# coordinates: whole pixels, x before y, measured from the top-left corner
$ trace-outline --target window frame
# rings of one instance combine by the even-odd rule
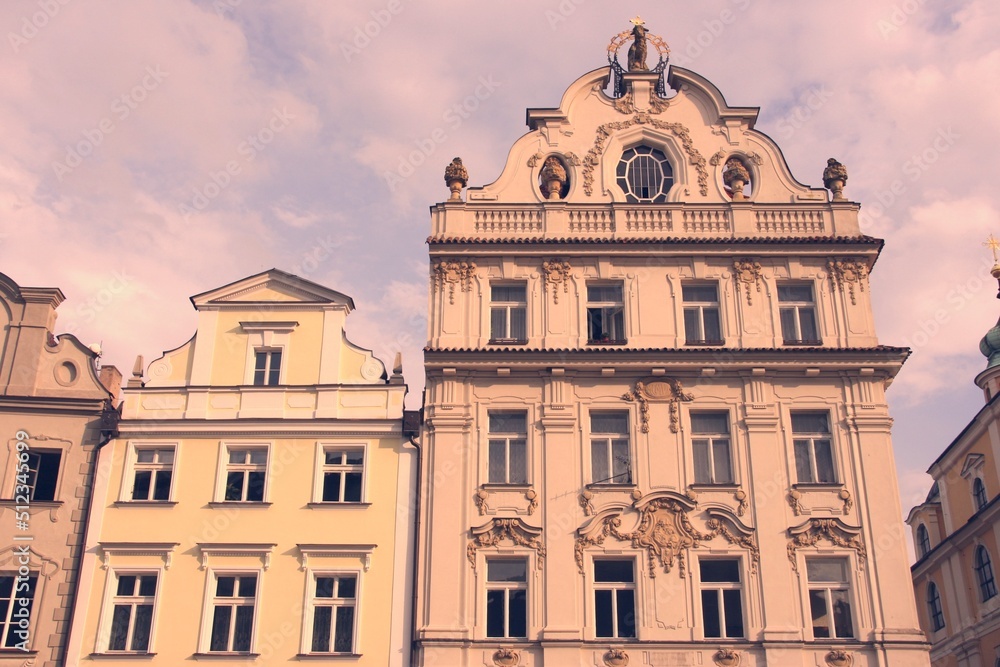
[[[43,582],[42,570],[29,563],[29,572],[27,576],[29,583],[34,579],[30,605],[26,605],[16,601],[26,599],[26,597],[19,597],[19,583],[22,579],[17,570],[10,571],[6,570],[0,571],[0,578],[11,578],[11,591],[9,601],[7,610],[0,622],[0,653],[14,651],[20,652],[16,645],[20,643],[21,637],[10,633],[14,630],[23,630],[17,621],[11,622],[16,607],[30,606],[28,618],[28,633],[25,640],[30,651],[35,645],[35,633],[40,593]],[[7,642],[14,640],[14,645],[7,647]]]
[[[930,537],[929,532],[924,523],[920,523],[917,528],[916,533],[916,543],[919,556],[921,558],[925,557],[931,550]]]
[[[237,504],[247,506],[270,504],[270,491],[272,472],[272,442],[250,441],[221,441],[219,449],[218,470],[215,493],[215,503]],[[254,449],[263,449],[268,453],[264,466],[265,478],[261,500],[227,500],[226,495],[228,474],[230,465],[243,465],[247,466],[260,464],[229,464],[229,454],[231,450],[251,450]],[[249,491],[248,475],[244,478],[243,489],[243,496]],[[247,472],[253,472],[247,468]]]
[[[776,297],[778,304],[778,322],[783,345],[792,346],[813,346],[822,345],[822,330],[816,294],[816,287],[814,281],[794,280],[787,280],[776,283]],[[811,301],[797,300],[781,300],[780,289],[784,287],[806,287],[810,287]],[[803,337],[801,314],[805,310],[811,310],[815,326],[816,339],[807,339]],[[786,334],[783,317],[785,312],[793,312],[796,338],[789,338]]]
[[[635,472],[633,465],[634,455],[632,448],[634,439],[632,433],[632,413],[628,410],[608,408],[593,408],[588,411],[587,441],[589,445],[589,452],[591,485],[608,485],[626,487],[636,485]],[[593,421],[594,415],[611,415],[618,414],[625,416],[625,433],[594,432]],[[597,479],[594,455],[595,440],[602,440],[605,446],[607,470],[609,474],[606,479]],[[624,437],[628,455],[625,473],[614,474],[615,468],[614,446],[616,441],[620,441]],[[628,478],[624,481],[613,481],[623,474]]]
[[[702,636],[706,641],[711,640],[743,639],[747,638],[747,612],[745,578],[742,558],[738,556],[723,557],[719,556],[698,557],[698,603],[701,613],[702,625]],[[735,582],[705,582],[702,577],[701,564],[710,561],[731,561],[736,563],[739,580]],[[727,632],[727,618],[723,591],[734,590],[740,592],[740,622],[743,632],[739,635],[730,636]],[[704,593],[710,591],[717,591],[718,605],[720,636],[709,636],[705,631],[707,624],[705,617],[706,613],[704,606]]]
[[[135,655],[139,656],[155,654],[155,648],[157,623],[164,571],[163,567],[112,567],[108,572],[105,585],[104,602],[102,606],[95,649],[95,654],[119,656]],[[116,593],[120,576],[147,576],[156,575],[156,589],[151,602],[152,607],[148,645],[146,650],[112,650],[110,645],[116,602],[120,597],[142,598],[151,596],[120,596]],[[134,602],[130,602],[133,606],[130,616],[126,642],[133,637],[135,622]]]
[[[998,593],[992,563],[992,559],[987,548],[980,543],[976,548],[974,554],[974,570],[976,575],[979,592],[979,599],[982,604],[997,596]],[[981,558],[983,555],[985,559]]]
[[[529,486],[531,478],[529,427],[530,422],[528,409],[523,408],[498,408],[488,409],[486,416],[486,472],[483,478],[488,485],[507,486]],[[525,432],[503,431],[491,431],[491,416],[504,414],[508,415],[519,414],[524,416],[525,424]],[[524,443],[524,468],[523,473],[524,481],[511,481],[511,440],[516,441],[521,439]],[[494,441],[503,442],[505,463],[504,474],[505,481],[494,481],[491,475],[491,456]]]
[[[342,507],[361,506],[366,506],[370,504],[367,500],[368,492],[368,478],[370,463],[368,443],[350,442],[318,441],[316,445],[314,485],[313,489],[312,504],[316,505]],[[361,497],[358,501],[339,500],[335,501],[323,499],[326,472],[340,472],[356,471],[359,467],[361,474]],[[326,455],[327,451],[360,451],[362,455],[362,464],[326,464]],[[346,491],[346,485],[342,476],[339,496],[343,497]]]
[[[726,409],[712,410],[707,409],[688,412],[690,444],[691,443],[692,477],[695,486],[731,486],[738,485],[734,452],[734,444],[732,416],[730,410]],[[700,415],[712,415],[724,417],[727,428],[727,433],[695,433],[694,418]],[[718,481],[715,468],[716,460],[715,452],[717,440],[726,440],[727,457],[729,465],[730,481]],[[710,481],[699,481],[698,474],[697,456],[695,450],[699,441],[705,441],[707,448]]]
[[[985,508],[989,501],[984,481],[978,476],[974,476],[972,483],[972,492],[975,512],[978,512]]]
[[[613,174],[614,181],[624,196],[626,202],[631,204],[650,203],[665,203],[670,192],[677,183],[674,165],[668,152],[664,147],[651,144],[644,141],[639,141],[622,147],[618,160],[615,164]],[[639,197],[633,189],[635,185],[633,168],[642,155],[656,161],[659,165],[661,176],[661,181],[657,190],[652,196]],[[634,155],[626,155],[631,151]]]
[[[926,590],[926,599],[928,618],[932,632],[937,632],[944,629],[946,625],[943,612],[943,606],[939,589],[934,581],[929,581]]]
[[[489,318],[489,344],[527,344],[529,334],[528,309],[528,290],[527,281],[491,281],[489,285],[490,289]],[[524,291],[523,301],[494,300],[493,287],[521,287]],[[512,322],[511,311],[517,309],[523,310],[524,333],[523,339],[512,335]],[[493,321],[494,311],[500,311],[504,311],[504,325],[506,336],[496,336],[493,327]]]
[[[28,457],[27,463],[20,463],[18,454],[14,453],[11,460],[14,461],[14,487],[11,495],[12,499],[23,493],[22,489],[27,489],[28,497],[31,503],[43,503],[60,502],[60,488],[64,477],[63,472],[67,451],[63,448],[41,447],[30,447],[20,454]],[[58,455],[58,461],[55,465],[54,478],[44,487],[50,487],[52,492],[52,498],[35,498],[39,477],[39,471],[43,470],[43,455],[47,456]],[[36,469],[31,470],[31,457],[37,457],[39,465]],[[51,465],[44,467],[48,475],[52,474]],[[28,479],[34,472],[34,479],[30,483]],[[26,466],[26,470],[22,470],[22,466]]]
[[[796,485],[815,486],[838,486],[843,484],[838,461],[836,442],[833,431],[833,422],[831,411],[825,407],[817,409],[797,409],[789,412],[789,429],[791,433],[792,445],[792,453],[791,460],[795,467],[795,473]],[[818,415],[825,414],[827,431],[796,431],[794,421],[795,415]],[[818,459],[816,452],[816,441],[824,441],[828,442],[830,457],[830,481],[821,481]],[[808,460],[811,479],[804,480],[799,478],[800,466],[798,443],[805,442],[810,460]]]
[[[725,342],[723,327],[720,291],[718,282],[706,281],[686,280],[681,283],[682,320],[684,324],[684,344],[690,346],[722,346]],[[715,301],[706,301],[695,299],[688,300],[684,288],[706,288],[711,286],[715,292]],[[709,338],[705,321],[705,311],[714,309],[717,320],[718,329],[716,338]],[[688,325],[688,311],[695,313],[701,338],[692,338]]]
[[[531,571],[531,559],[526,555],[498,554],[496,555],[487,555],[484,560],[486,574],[484,579],[483,592],[483,619],[484,637],[489,640],[527,640],[531,633],[530,610],[531,606],[529,582]],[[523,582],[513,582],[491,581],[489,577],[489,563],[498,561],[521,562],[524,566],[525,576]],[[503,623],[505,633],[501,636],[494,636],[489,634],[490,621],[489,606],[489,595],[490,591],[504,591],[504,616]],[[510,591],[524,591],[525,604],[524,615],[525,634],[521,637],[510,634]]]
[[[626,298],[624,280],[595,280],[586,282],[585,287],[587,293],[585,302],[586,316],[585,320],[587,340],[587,345],[622,345],[627,344],[627,323],[625,313],[625,302]],[[616,287],[620,289],[620,301],[600,300],[591,300],[590,291],[591,287],[596,288]],[[596,332],[593,326],[595,315],[599,315],[602,335],[599,339],[592,336]],[[617,318],[620,318],[620,325],[621,331],[613,331],[618,327]],[[613,338],[605,332],[610,329],[614,334]],[[606,326],[610,320],[611,326]]]
[[[590,594],[589,611],[592,615],[591,631],[594,639],[599,641],[610,640],[616,641],[629,640],[640,640],[640,612],[643,603],[640,599],[639,574],[640,569],[637,565],[635,557],[624,556],[618,557],[595,556],[590,561]],[[596,566],[597,562],[615,562],[630,563],[632,570],[632,582],[596,582]],[[618,590],[631,590],[633,594],[633,618],[634,636],[621,636],[618,627]],[[598,635],[598,605],[597,592],[605,590],[612,591],[611,599],[612,603],[611,616],[614,635],[608,636]]]
[[[119,496],[119,502],[126,503],[140,503],[154,505],[166,505],[176,503],[175,496],[177,487],[178,465],[180,451],[179,442],[175,441],[128,441],[123,478]],[[170,486],[167,499],[163,500],[137,500],[133,498],[136,472],[146,465],[138,462],[138,450],[166,450],[173,449],[173,461],[170,465],[171,475]],[[151,475],[150,494],[152,495],[155,488]],[[157,469],[165,469],[163,466]],[[154,469],[151,465],[149,469]]]
[[[346,568],[322,568],[306,568],[306,595],[304,619],[302,626],[301,654],[311,656],[331,656],[346,657],[357,656],[361,654],[359,643],[361,639],[360,627],[362,618],[360,613],[363,587],[363,573],[360,569]],[[353,646],[351,652],[333,651],[324,652],[311,650],[315,626],[315,612],[318,606],[340,607],[353,606],[354,611],[351,641]],[[318,578],[335,578],[339,580],[348,577],[353,577],[355,581],[355,593],[352,605],[332,602],[328,604],[317,605],[317,600],[337,600],[343,598],[319,598],[316,594],[317,582]],[[336,645],[336,613],[331,616],[331,632],[330,637],[331,647]]]
[[[857,598],[854,592],[856,585],[853,575],[851,559],[847,556],[835,554],[821,554],[805,557],[806,578],[805,605],[809,631],[814,641],[848,641],[857,639],[859,630],[858,624],[859,620],[857,612]],[[812,581],[809,577],[809,565],[810,561],[838,561],[842,564],[845,580],[840,582],[826,581]],[[813,591],[820,591],[824,593],[824,599],[826,607],[826,615],[829,619],[832,636],[828,637],[817,637],[815,633],[815,619],[812,613],[811,599]],[[845,592],[849,607],[851,632],[850,636],[840,636],[838,633],[832,592]]]
[[[286,357],[284,348],[279,346],[258,346],[253,348],[251,358],[254,362],[251,371],[251,385],[257,387],[274,387],[281,386],[285,377],[285,369]],[[263,371],[263,382],[257,383],[257,373],[261,372],[258,368],[259,355],[265,355],[265,365]],[[274,371],[272,364],[274,354],[279,355],[277,373],[278,373],[277,382],[271,382]]]
[[[206,578],[206,587],[199,641],[199,654],[207,656],[256,656],[258,623],[263,579],[263,568],[215,568],[209,567]],[[256,581],[250,637],[250,646],[248,651],[217,651],[211,650],[211,643],[214,626],[214,615],[217,586],[219,577],[245,577],[251,575],[256,576]],[[235,638],[235,613],[230,620],[230,633],[226,644],[231,646]],[[238,593],[239,583],[234,583],[234,591]],[[236,599],[242,596],[234,595],[231,599]]]

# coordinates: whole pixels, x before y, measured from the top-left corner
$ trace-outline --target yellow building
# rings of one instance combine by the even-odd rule
[[[390,378],[382,362],[346,339],[343,324],[355,305],[348,296],[274,269],[191,298],[198,315],[197,331],[190,340],[150,364],[143,382],[140,361],[125,391],[120,436],[101,451],[78,607],[69,639],[69,665],[113,660],[115,665],[177,665],[192,659],[227,658],[264,665],[313,658],[347,659],[349,665],[408,665],[412,598],[411,569],[417,453],[403,432],[405,386],[398,365]]]
[[[1000,489],[1000,401],[1000,325],[999,321],[980,342],[980,350],[988,359],[987,367],[974,380],[983,390],[986,404],[928,469],[935,482],[925,502],[911,510],[907,520],[912,530],[917,559],[912,568],[913,583],[922,625],[932,643],[931,662],[938,667],[994,667],[1000,664],[1000,599],[996,577],[1000,548],[1000,504],[997,500]],[[995,278],[1000,274],[999,265],[993,268]]]
[[[70,334],[54,335],[58,307],[65,297],[58,288],[22,287],[0,273],[0,437],[5,445],[0,449],[0,667],[51,666],[62,664],[65,634],[74,599],[87,510],[90,501],[94,451],[112,435],[118,417],[111,404],[121,377],[113,365],[97,370],[96,354]]]

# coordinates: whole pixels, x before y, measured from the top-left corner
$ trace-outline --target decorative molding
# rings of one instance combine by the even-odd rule
[[[527,525],[520,518],[495,518],[483,525],[470,530],[472,538],[467,546],[467,557],[475,572],[476,566],[476,554],[478,549],[497,546],[506,539],[516,545],[533,549],[537,553],[536,568],[542,570],[545,557],[545,548],[540,538],[543,529]]]
[[[537,509],[539,505],[537,493],[532,489],[528,489],[525,494],[525,496],[529,503],[527,510],[528,515],[533,515]]]
[[[747,494],[741,487],[734,492],[734,498],[738,503],[738,507],[736,511],[737,516],[743,517],[749,508],[749,502]]]
[[[562,285],[564,293],[568,293],[569,282],[571,275],[571,266],[569,262],[564,260],[547,260],[542,262],[542,268],[545,278],[546,287],[551,285],[554,303],[558,304],[558,285]]]
[[[762,156],[755,152],[748,152],[747,155],[751,162],[758,166],[762,165],[764,161]]]
[[[853,499],[850,492],[846,489],[841,489],[838,494],[838,496],[843,502],[843,512],[846,516],[853,507],[854,503]]]
[[[173,551],[180,543],[152,543],[130,542],[98,542],[101,552],[101,569],[109,570],[113,556],[156,556],[163,558],[165,570],[171,568]]]
[[[529,168],[533,168],[537,165],[539,161],[545,157],[545,154],[539,151],[530,156],[526,163]]]
[[[579,502],[584,512],[584,516],[593,516],[596,512],[592,501],[594,494],[588,490],[584,490],[579,497]]]
[[[787,496],[787,500],[795,516],[800,516],[803,512],[803,507],[801,503],[801,492],[793,488],[789,492]]]
[[[570,166],[580,166],[582,163],[581,159],[573,152],[567,152],[564,156],[566,164]]]
[[[490,495],[488,490],[481,488],[474,494],[473,500],[478,510],[480,516],[484,516],[490,509],[488,502],[489,496]]]
[[[471,287],[471,280],[478,266],[474,262],[442,261],[434,265],[434,274],[435,287],[442,288],[447,285],[450,304],[454,304],[455,285],[459,285],[462,292],[470,291]]]
[[[720,667],[738,667],[741,662],[741,655],[736,651],[729,648],[721,648],[712,656],[714,663]]]
[[[830,259],[827,263],[831,283],[834,288],[839,287],[842,291],[846,288],[851,300],[852,305],[856,305],[855,284],[861,292],[865,292],[865,283],[869,270],[867,265],[864,261],[856,260],[836,260]]]
[[[688,161],[696,170],[698,174],[699,191],[703,196],[708,194],[708,173],[706,167],[706,160],[694,146],[688,129],[680,123],[671,123],[651,118],[646,113],[638,113],[631,119],[603,124],[597,128],[594,144],[587,154],[584,159],[584,191],[587,196],[593,196],[594,169],[600,163],[600,159],[604,152],[606,139],[611,136],[612,131],[625,129],[634,125],[643,125],[647,124],[658,129],[669,131],[680,140],[683,148],[688,157]]]
[[[827,519],[812,519],[796,527],[788,528],[789,541],[786,548],[788,557],[792,564],[793,571],[798,572],[798,564],[796,554],[798,549],[815,546],[823,539],[839,547],[853,549],[857,553],[859,566],[864,566],[867,556],[866,548],[861,539],[860,528],[851,526],[836,518]]]
[[[585,571],[584,552],[588,546],[602,546],[608,536],[622,542],[631,542],[632,548],[646,550],[650,576],[656,577],[657,564],[669,573],[676,562],[681,579],[686,577],[686,551],[718,536],[722,537],[731,544],[747,549],[750,553],[750,571],[755,574],[759,557],[759,550],[752,536],[754,532],[726,512],[712,508],[708,509],[707,532],[698,531],[689,520],[688,514],[697,504],[690,498],[669,492],[656,492],[645,499],[637,500],[634,505],[641,515],[635,531],[625,532],[620,531],[622,508],[616,508],[597,518],[578,531],[575,547],[575,558],[580,573]]]
[[[693,394],[684,392],[680,381],[668,378],[662,378],[656,377],[636,382],[634,390],[621,395],[622,400],[631,402],[636,400],[640,405],[641,430],[644,434],[649,432],[649,402],[668,402],[670,407],[670,429],[672,433],[677,433],[679,429],[678,403],[682,401],[687,402],[694,400]]]
[[[854,662],[852,654],[842,650],[835,649],[828,652],[825,656],[825,662],[831,667],[851,667]]]
[[[499,647],[492,655],[492,660],[495,667],[517,667],[520,662],[520,656],[514,649]]]
[[[630,661],[628,654],[624,650],[611,647],[603,654],[602,658],[603,662],[606,667],[626,667]]]
[[[371,544],[297,544],[301,558],[300,570],[304,571],[308,566],[309,558],[360,558],[363,562],[363,568],[366,573],[370,570],[372,554],[377,545]]]
[[[221,557],[258,557],[262,559],[264,570],[269,570],[272,552],[276,544],[252,543],[199,543],[198,546],[201,553],[200,569],[205,570],[208,566],[210,556]]]
[[[752,299],[750,286],[755,285],[757,294],[761,292],[762,265],[751,258],[743,258],[734,261],[733,265],[734,271],[734,279],[736,284],[737,294],[739,294],[742,284],[745,289],[747,304],[748,306],[752,305]]]
[[[633,94],[631,90],[628,93],[614,100],[614,108],[619,112],[628,115],[638,112],[633,102]]]
[[[712,166],[717,166],[726,158],[727,154],[724,149],[720,149],[709,158],[709,164]]]

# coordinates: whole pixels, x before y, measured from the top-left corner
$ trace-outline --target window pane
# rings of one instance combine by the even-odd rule
[[[635,617],[634,590],[628,589],[616,591],[617,597],[617,611],[618,633],[618,637],[635,637]]]
[[[153,500],[168,500],[169,498],[170,487],[172,472],[168,470],[159,470],[155,476],[155,484],[153,496]]]
[[[316,588],[315,597],[320,598],[332,598],[333,595],[335,579],[332,577],[316,577]]]
[[[800,323],[801,340],[806,341],[819,341],[818,329],[814,309],[812,308],[803,307],[798,309],[799,313]]]
[[[718,308],[704,308],[702,312],[704,320],[704,340],[714,342],[722,340],[721,331],[721,326],[719,312]]]
[[[717,439],[713,443],[715,483],[720,484],[732,483],[733,479],[730,457],[729,440]]]
[[[492,559],[487,562],[489,582],[526,582],[527,561],[523,560],[510,560]]]
[[[522,440],[511,440],[509,443],[509,453],[510,457],[509,472],[509,482],[513,484],[523,484],[527,483],[526,441]]]
[[[487,590],[487,636],[492,637],[501,637],[505,636],[504,618],[505,606],[505,591],[501,590]]]
[[[781,328],[783,341],[788,342],[795,342],[799,340],[799,336],[797,328],[796,311],[792,308],[782,308],[780,312]]]
[[[61,453],[57,452],[39,452],[39,465],[38,472],[31,498],[35,500],[44,501],[50,501],[55,499],[56,489],[56,485],[58,477]]]
[[[340,500],[341,476],[340,472],[329,472],[324,474],[323,501],[330,502],[336,502]]]
[[[853,625],[850,601],[848,591],[844,590],[835,590],[831,592],[833,605],[834,625],[837,638],[850,638],[854,636]]]
[[[698,309],[694,308],[686,308],[683,313],[684,317],[685,339],[686,343],[696,343],[704,340]]]
[[[131,613],[131,605],[115,605],[112,620],[112,624],[109,645],[109,650],[116,651],[122,651],[126,650],[128,629]]]
[[[506,329],[507,312],[507,308],[491,308],[491,339],[503,339],[508,337]]]
[[[827,412],[796,412],[791,414],[792,427],[793,433],[829,433],[829,416]]]
[[[242,605],[236,608],[236,618],[233,642],[233,651],[246,652],[250,651],[254,608],[252,605]]]
[[[131,596],[135,595],[135,589],[136,577],[133,575],[121,575],[118,577],[117,590],[117,596]]]
[[[351,606],[343,606],[337,608],[334,648],[334,652],[341,652],[348,653],[352,652],[353,648],[354,608]]]
[[[268,454],[266,449],[254,449],[249,451],[250,457],[250,463],[257,465],[266,465],[267,461]]]
[[[227,576],[223,577],[218,577],[217,582],[216,597],[233,597],[235,590],[235,577]]]
[[[228,651],[229,632],[232,608],[225,605],[215,606],[210,643],[210,651]]]
[[[794,446],[797,482],[802,483],[810,483],[814,482],[811,465],[811,455],[810,442],[806,440],[794,440]]]
[[[608,302],[621,303],[623,299],[622,285],[588,285],[587,288],[588,301],[593,303]]]
[[[155,450],[149,449],[141,449],[137,451],[137,463],[153,463],[155,455]]]
[[[728,434],[729,430],[729,417],[728,413],[722,412],[715,412],[705,413],[699,412],[690,414],[691,422],[692,432],[700,434]]]
[[[346,473],[345,477],[344,501],[348,502],[360,502],[362,499],[362,473]]]
[[[812,293],[812,286],[807,284],[802,285],[778,285],[778,298],[779,302],[812,302],[813,298]]]
[[[718,293],[716,285],[682,285],[682,293],[683,301],[690,302],[718,302]]]
[[[814,443],[818,481],[824,483],[833,483],[837,480],[834,471],[834,467],[831,443],[829,440],[815,440]]]
[[[282,355],[281,351],[272,351],[271,356],[268,383],[270,385],[275,385],[279,384],[280,375],[281,359]]]
[[[136,471],[132,497],[133,500],[147,500],[149,497],[149,493],[152,473],[149,471]]]
[[[264,385],[267,359],[267,352],[257,352],[255,355],[255,366],[254,379],[253,381],[254,385]]]
[[[700,565],[701,581],[704,583],[714,583],[718,582],[737,583],[740,581],[739,561],[734,559],[719,560],[711,559],[699,560]]]
[[[249,472],[248,476],[247,501],[262,501],[264,496],[265,472]]]
[[[527,592],[524,590],[510,590],[509,597],[508,624],[509,622],[508,636],[513,637],[526,637],[527,633]]]
[[[506,440],[490,440],[488,456],[489,480],[490,483],[506,483]]]
[[[526,302],[526,286],[522,284],[520,285],[491,285],[491,300],[497,302]]]
[[[719,591],[715,589],[701,591],[704,634],[705,638],[718,637],[722,637],[722,630],[720,622]]]
[[[632,561],[626,560],[595,560],[594,567],[595,582],[613,582],[632,583],[634,580],[633,565]]]
[[[343,463],[345,452],[337,450],[328,450],[324,452],[324,461],[326,465],[338,465]]]
[[[151,626],[153,605],[137,605],[135,612],[135,625],[130,650],[135,651],[147,651],[149,647],[150,630]]]
[[[256,576],[243,576],[239,578],[239,591],[238,593],[240,597],[254,597],[256,590]]]
[[[246,463],[247,450],[229,450],[229,464],[242,464]]]
[[[709,440],[696,440],[692,442],[695,477],[695,482],[699,484],[712,484],[711,464],[709,456]]]
[[[353,577],[342,577],[339,579],[338,598],[341,599],[352,599],[356,597],[356,579]]]
[[[612,603],[613,590],[595,590],[595,628],[597,637],[614,637],[614,627]]]
[[[349,450],[345,452],[346,460],[347,465],[362,465],[364,462],[364,450]]]
[[[174,449],[164,449],[162,450],[157,450],[159,455],[158,458],[159,462],[165,464],[172,464],[174,460]]]
[[[518,340],[527,340],[526,327],[526,308],[510,308],[510,338]]]
[[[621,434],[628,435],[628,412],[617,412],[615,413],[591,413],[591,432],[596,433]]]
[[[593,483],[608,482],[610,475],[608,456],[609,455],[607,442],[603,440],[594,440],[591,447],[592,453],[592,467]]]
[[[819,558],[809,558],[807,561],[807,578],[810,583],[847,583],[846,561],[843,559]]]
[[[139,595],[144,597],[155,596],[156,592],[157,575],[144,575],[139,578]]]
[[[629,446],[627,440],[612,440],[612,470],[614,477],[612,481],[616,483],[631,483]]]
[[[240,471],[231,472],[227,472],[227,481],[225,495],[225,501],[239,501],[243,500],[242,494],[244,473]]]
[[[489,433],[527,433],[527,420],[526,413],[522,412],[489,412]]]
[[[822,590],[809,590],[809,597],[813,628],[813,634],[815,638],[831,638],[831,634],[830,619],[828,618],[826,592]]]
[[[725,614],[726,634],[727,637],[740,637],[744,636],[741,596],[740,590],[722,590]]]
[[[332,615],[333,607],[319,606],[314,609],[313,628],[311,647],[311,652],[330,652],[330,646],[332,619]]]

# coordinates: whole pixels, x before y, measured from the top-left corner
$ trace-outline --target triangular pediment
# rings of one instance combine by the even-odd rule
[[[962,477],[967,477],[973,474],[982,467],[985,461],[984,455],[977,453],[970,453],[966,458],[961,473]]]
[[[346,308],[348,312],[354,309],[353,300],[348,296],[315,283],[277,269],[272,269],[191,297],[192,302],[196,308],[209,307],[244,306],[248,304],[273,303],[328,305],[338,305]]]

